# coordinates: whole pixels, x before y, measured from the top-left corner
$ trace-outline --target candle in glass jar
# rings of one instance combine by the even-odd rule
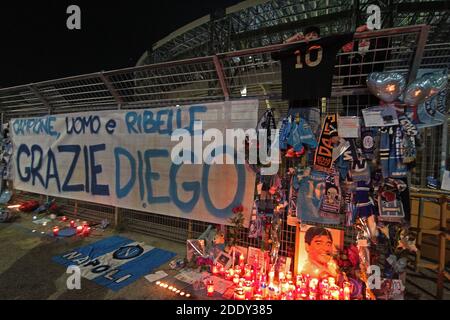
[[[343,299],[346,300],[350,300],[350,296],[351,292],[350,287],[350,283],[348,282],[344,282],[343,287],[344,285],[343,292]]]
[[[212,273],[213,275],[217,275],[219,273],[219,269],[218,265],[214,264],[212,267]]]
[[[289,283],[284,279],[282,279],[280,285],[281,283],[281,289],[282,293],[287,293],[289,290]]]
[[[290,271],[289,270],[286,274],[286,279],[287,281],[291,281],[292,279],[292,272]]]
[[[317,278],[312,278],[309,282],[309,287],[311,291],[316,291],[317,289],[317,288],[319,281]]]
[[[245,296],[247,300],[251,300],[253,297],[253,289],[252,282],[250,281],[245,281],[244,286],[244,288]]]
[[[71,228],[75,228],[76,227],[75,222],[76,221],[72,220],[70,222],[70,226]]]
[[[220,266],[219,270],[219,274],[222,276],[226,275],[225,274],[225,270],[224,266]]]
[[[242,266],[243,266],[245,262],[245,258],[243,254],[241,253],[240,257],[239,258],[239,265]]]
[[[328,290],[329,286],[328,280],[327,279],[323,279],[320,284],[319,287],[321,291],[323,291]]]
[[[266,283],[267,282],[261,282],[260,287],[261,285],[261,292],[262,296],[264,299],[268,297],[268,287]]]
[[[58,236],[59,231],[59,227],[55,226],[53,229],[53,234],[55,237]]]
[[[207,283],[207,294],[210,298],[211,297],[214,295],[214,284],[212,280],[208,280]]]
[[[234,270],[236,272],[234,273],[240,276],[241,272],[242,271],[240,266],[237,265]]]
[[[293,281],[288,281],[289,289],[291,291],[295,291],[296,286],[294,285]]]
[[[285,274],[282,270],[281,272],[280,270],[278,278],[280,282],[284,280],[285,278]]]
[[[246,265],[244,271],[245,269],[244,274],[244,276],[246,280],[251,280],[252,278],[252,269],[250,265]]]
[[[234,299],[237,300],[245,300],[245,293],[243,288],[241,287],[239,287],[235,289],[234,294]]]
[[[269,285],[273,283],[275,275],[275,272],[274,271],[270,271],[268,275],[269,277]]]
[[[235,274],[233,278],[233,283],[237,285],[238,284],[239,284],[240,279],[239,274]]]
[[[335,281],[337,280],[333,277],[329,277],[328,280],[328,282],[330,286],[333,286],[337,283]]]
[[[309,297],[308,296],[306,288],[298,288],[297,287],[296,292],[297,299],[304,300],[305,300]]]
[[[297,275],[296,278],[296,285],[297,287],[301,287],[303,284],[303,277],[301,275]]]
[[[330,295],[333,301],[334,300],[339,300],[340,298],[340,292],[338,287],[336,286],[335,286],[330,289]]]

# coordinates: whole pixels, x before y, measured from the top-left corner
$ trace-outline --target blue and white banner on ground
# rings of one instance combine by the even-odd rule
[[[202,162],[195,164],[175,164],[171,159],[172,149],[179,145],[181,141],[171,141],[171,135],[175,129],[186,129],[193,135],[192,142],[195,158],[201,160],[205,153],[211,151],[212,140],[206,141],[205,136],[200,136],[200,143],[194,134],[194,121],[202,121],[203,132],[208,129],[217,129],[223,133],[223,145],[227,145],[225,129],[253,129],[257,126],[258,100],[245,100],[178,107],[130,110],[98,111],[33,118],[12,119],[10,125],[13,144],[14,185],[16,189],[53,196],[75,199],[130,209],[221,224],[230,224],[229,220],[232,215],[232,208],[242,204],[244,208],[245,226],[249,223],[254,193],[255,173],[242,164],[215,164],[207,165]]]
[[[84,247],[78,248],[59,256],[54,257],[53,261],[65,266],[78,266],[81,272],[81,276],[103,286],[107,287],[115,291],[119,290],[135,281],[141,277],[150,273],[156,268],[166,263],[177,254],[168,251],[156,248],[125,238],[118,236],[113,236]]]

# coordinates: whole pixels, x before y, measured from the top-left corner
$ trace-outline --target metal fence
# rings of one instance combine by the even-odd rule
[[[280,63],[271,59],[271,53],[282,48],[287,44],[280,44],[265,47],[210,56],[85,75],[8,88],[0,89],[0,106],[2,122],[15,118],[85,111],[161,107],[193,103],[254,98],[259,99],[261,113],[269,105],[274,109],[277,117],[283,116],[287,110],[287,103],[281,99],[281,78]],[[365,81],[367,74],[374,71],[389,70],[404,73],[409,80],[415,79],[419,67],[441,68],[450,66],[450,43],[426,45],[429,28],[425,24],[356,34],[355,40],[368,40],[372,44],[370,49],[363,57],[354,52],[339,53],[337,60],[331,98],[318,102],[323,108],[324,113],[359,114],[362,108],[370,105],[371,99]],[[206,229],[209,223],[130,210],[66,199],[57,199],[67,214],[91,221],[110,220],[131,230],[180,242],[197,237]],[[448,132],[441,127],[430,129],[433,140],[419,156],[418,171],[413,174],[412,182],[419,184],[424,184],[424,174],[437,174],[443,147],[439,135]],[[281,255],[292,255],[295,241],[295,227],[289,227],[284,219],[281,240]],[[256,239],[248,239],[248,230],[243,230],[241,245],[260,247],[261,243]],[[40,195],[18,192],[18,200]],[[351,229],[346,234],[352,238]],[[429,149],[432,145],[433,153]]]

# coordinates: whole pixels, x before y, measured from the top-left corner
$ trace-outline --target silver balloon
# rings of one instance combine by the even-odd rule
[[[430,97],[431,87],[432,87],[431,82],[428,78],[421,77],[421,78],[414,80],[408,87],[404,95],[404,101],[406,105],[413,106],[417,106],[423,102]]]
[[[430,91],[428,96],[427,99],[432,97],[434,96],[446,88],[448,80],[448,78],[447,74],[444,74],[440,72],[436,72],[432,73],[428,73],[424,74],[421,78],[422,78],[429,81],[430,83]]]
[[[393,102],[397,100],[404,90],[406,86],[406,81],[403,75],[399,73],[391,72],[373,72],[368,75],[367,80],[367,84],[369,91],[383,101],[389,103]]]

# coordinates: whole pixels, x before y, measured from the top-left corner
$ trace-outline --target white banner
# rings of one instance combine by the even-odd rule
[[[10,124],[13,143],[14,187],[21,190],[53,196],[75,199],[160,214],[221,224],[230,224],[229,219],[233,216],[232,209],[240,204],[244,205],[245,227],[249,222],[254,194],[255,174],[244,165],[220,164],[174,164],[171,159],[171,150],[180,142],[171,140],[171,133],[177,129],[186,129],[193,133],[194,121],[202,121],[203,130],[214,128],[221,131],[225,140],[225,129],[248,129],[257,127],[258,100],[249,100],[180,107],[114,111],[98,111],[33,118],[12,119]],[[200,140],[200,158],[211,142]],[[192,150],[198,150],[197,139],[194,135]]]

